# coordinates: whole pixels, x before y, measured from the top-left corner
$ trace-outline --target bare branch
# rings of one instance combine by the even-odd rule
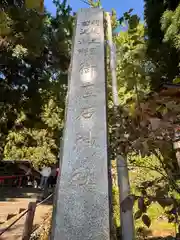
[[[88,5],[89,6],[90,6],[89,2],[85,1],[86,0],[82,0],[80,1]]]

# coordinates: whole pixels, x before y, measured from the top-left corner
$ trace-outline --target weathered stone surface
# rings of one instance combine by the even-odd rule
[[[103,14],[103,10],[96,8],[90,8],[88,9],[81,9],[78,13],[73,56],[72,63],[72,69],[69,88],[66,122],[64,136],[64,142],[61,175],[61,179],[58,184],[56,206],[56,212],[54,222],[53,220],[54,228],[53,239],[58,240],[109,240],[109,213],[108,190],[107,147],[107,126],[106,111],[105,68],[104,37]]]

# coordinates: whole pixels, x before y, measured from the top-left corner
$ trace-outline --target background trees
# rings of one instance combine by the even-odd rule
[[[1,5],[2,10],[0,15],[1,19],[0,32],[0,61],[1,67],[0,78],[0,124],[1,158],[12,159],[31,159],[34,165],[38,166],[44,162],[53,162],[57,161],[59,143],[63,126],[63,121],[64,105],[67,86],[67,72],[69,64],[73,24],[73,17],[70,15],[71,9],[64,0],[61,4],[55,0],[57,10],[54,17],[45,11],[42,15],[41,13],[22,5],[12,5],[8,4],[4,1]]]
[[[114,29],[119,24],[125,25],[127,29],[114,36],[117,50],[117,76],[120,105],[117,116],[113,113],[110,91],[108,104],[111,159],[114,159],[114,148],[120,145],[123,155],[127,157],[132,186],[132,194],[138,195],[141,202],[139,209],[141,214],[136,214],[136,218],[140,218],[150,207],[150,203],[158,202],[167,207],[169,198],[174,199],[169,211],[178,203],[179,185],[179,170],[173,146],[174,128],[180,119],[180,103],[177,91],[174,95],[159,90],[163,83],[179,83],[180,40],[179,36],[180,22],[180,8],[179,1],[158,0],[160,1],[144,0],[145,6],[145,22],[140,22],[138,16],[132,14],[132,10],[124,14],[123,18],[118,20],[114,9],[112,13],[112,24]],[[0,157],[7,159],[30,159],[36,168],[45,163],[52,163],[57,161],[60,141],[62,135],[64,120],[65,99],[67,88],[67,75],[70,59],[71,42],[74,20],[70,9],[65,0],[60,3],[55,1],[57,11],[55,16],[51,16],[46,10],[40,14],[32,9],[27,9],[23,4],[15,5],[9,4],[5,1],[1,2],[0,23],[0,148]],[[100,1],[88,1],[92,6],[100,6]],[[118,138],[114,133],[116,123],[119,127]],[[175,213],[168,216],[177,220],[177,208]],[[111,82],[108,78],[108,88],[112,87]],[[115,170],[113,177],[117,178]],[[146,218],[145,223],[150,224]],[[163,203],[159,200],[166,199]],[[154,197],[150,200],[149,195]],[[142,209],[144,202],[146,206]],[[147,178],[143,177],[147,174]]]
[[[151,60],[154,64],[155,68],[151,75],[151,81],[153,88],[158,89],[156,88],[160,87],[163,83],[168,82],[172,83],[174,78],[179,75],[179,63],[180,57],[176,47],[177,43],[173,43],[167,35],[172,35],[172,39],[177,32],[178,22],[179,22],[176,9],[178,6],[179,2],[178,0],[172,1],[166,1],[162,0],[158,1],[148,0],[144,0],[145,4],[145,9],[144,13],[145,19],[147,26],[147,37],[148,41],[147,42],[148,46],[147,53]],[[167,33],[167,28],[171,22],[171,15],[175,19],[174,22],[176,22],[174,26],[171,25]]]
[[[158,226],[155,215],[153,216],[152,211],[162,206],[161,213],[168,218],[170,222],[174,222],[179,223],[178,207],[179,203],[179,169],[174,149],[173,150],[174,129],[179,123],[179,108],[178,87],[173,86],[175,91],[164,89],[163,83],[168,83],[179,82],[179,53],[178,49],[179,29],[178,25],[179,17],[178,12],[180,7],[163,2],[154,3],[152,7],[152,1],[145,1],[145,16],[148,24],[139,22],[138,17],[130,13],[125,13],[120,23],[126,25],[126,30],[114,38],[117,50],[117,75],[120,107],[118,117],[109,108],[109,122],[111,141],[111,153],[114,153],[114,148],[120,147],[123,155],[128,158],[128,166],[130,170],[131,188],[135,203],[135,209],[138,209],[135,214],[135,219],[141,219],[146,226],[150,227],[151,221],[148,216],[152,217],[152,225]],[[118,132],[119,136],[115,133],[115,126],[119,126]],[[159,19],[157,24],[152,20]],[[167,10],[174,6],[174,10]]]

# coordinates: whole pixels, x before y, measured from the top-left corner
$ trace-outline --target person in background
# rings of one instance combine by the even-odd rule
[[[59,174],[59,167],[57,167],[56,170],[56,180]]]
[[[48,166],[43,166],[42,170],[40,172],[41,176],[40,189],[44,189],[47,183],[47,181],[51,173],[51,168]]]
[[[52,189],[53,188],[55,184],[56,170],[55,166],[53,166],[51,172],[51,173],[48,180],[48,187],[49,185]]]
[[[25,174],[27,179],[26,184],[27,186],[29,182],[32,181],[32,171],[30,166],[29,168],[26,173],[27,174]]]

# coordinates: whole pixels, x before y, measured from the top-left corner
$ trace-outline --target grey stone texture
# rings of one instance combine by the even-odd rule
[[[56,211],[54,221],[54,235],[53,239],[58,240],[109,240],[109,211],[108,188],[107,131],[106,106],[105,62],[104,41],[104,29],[103,10],[98,8],[80,9],[77,15],[77,23],[74,44],[74,50],[72,58],[72,68],[70,76],[66,121],[64,135],[64,143],[62,157],[62,162],[61,177],[57,187]]]

